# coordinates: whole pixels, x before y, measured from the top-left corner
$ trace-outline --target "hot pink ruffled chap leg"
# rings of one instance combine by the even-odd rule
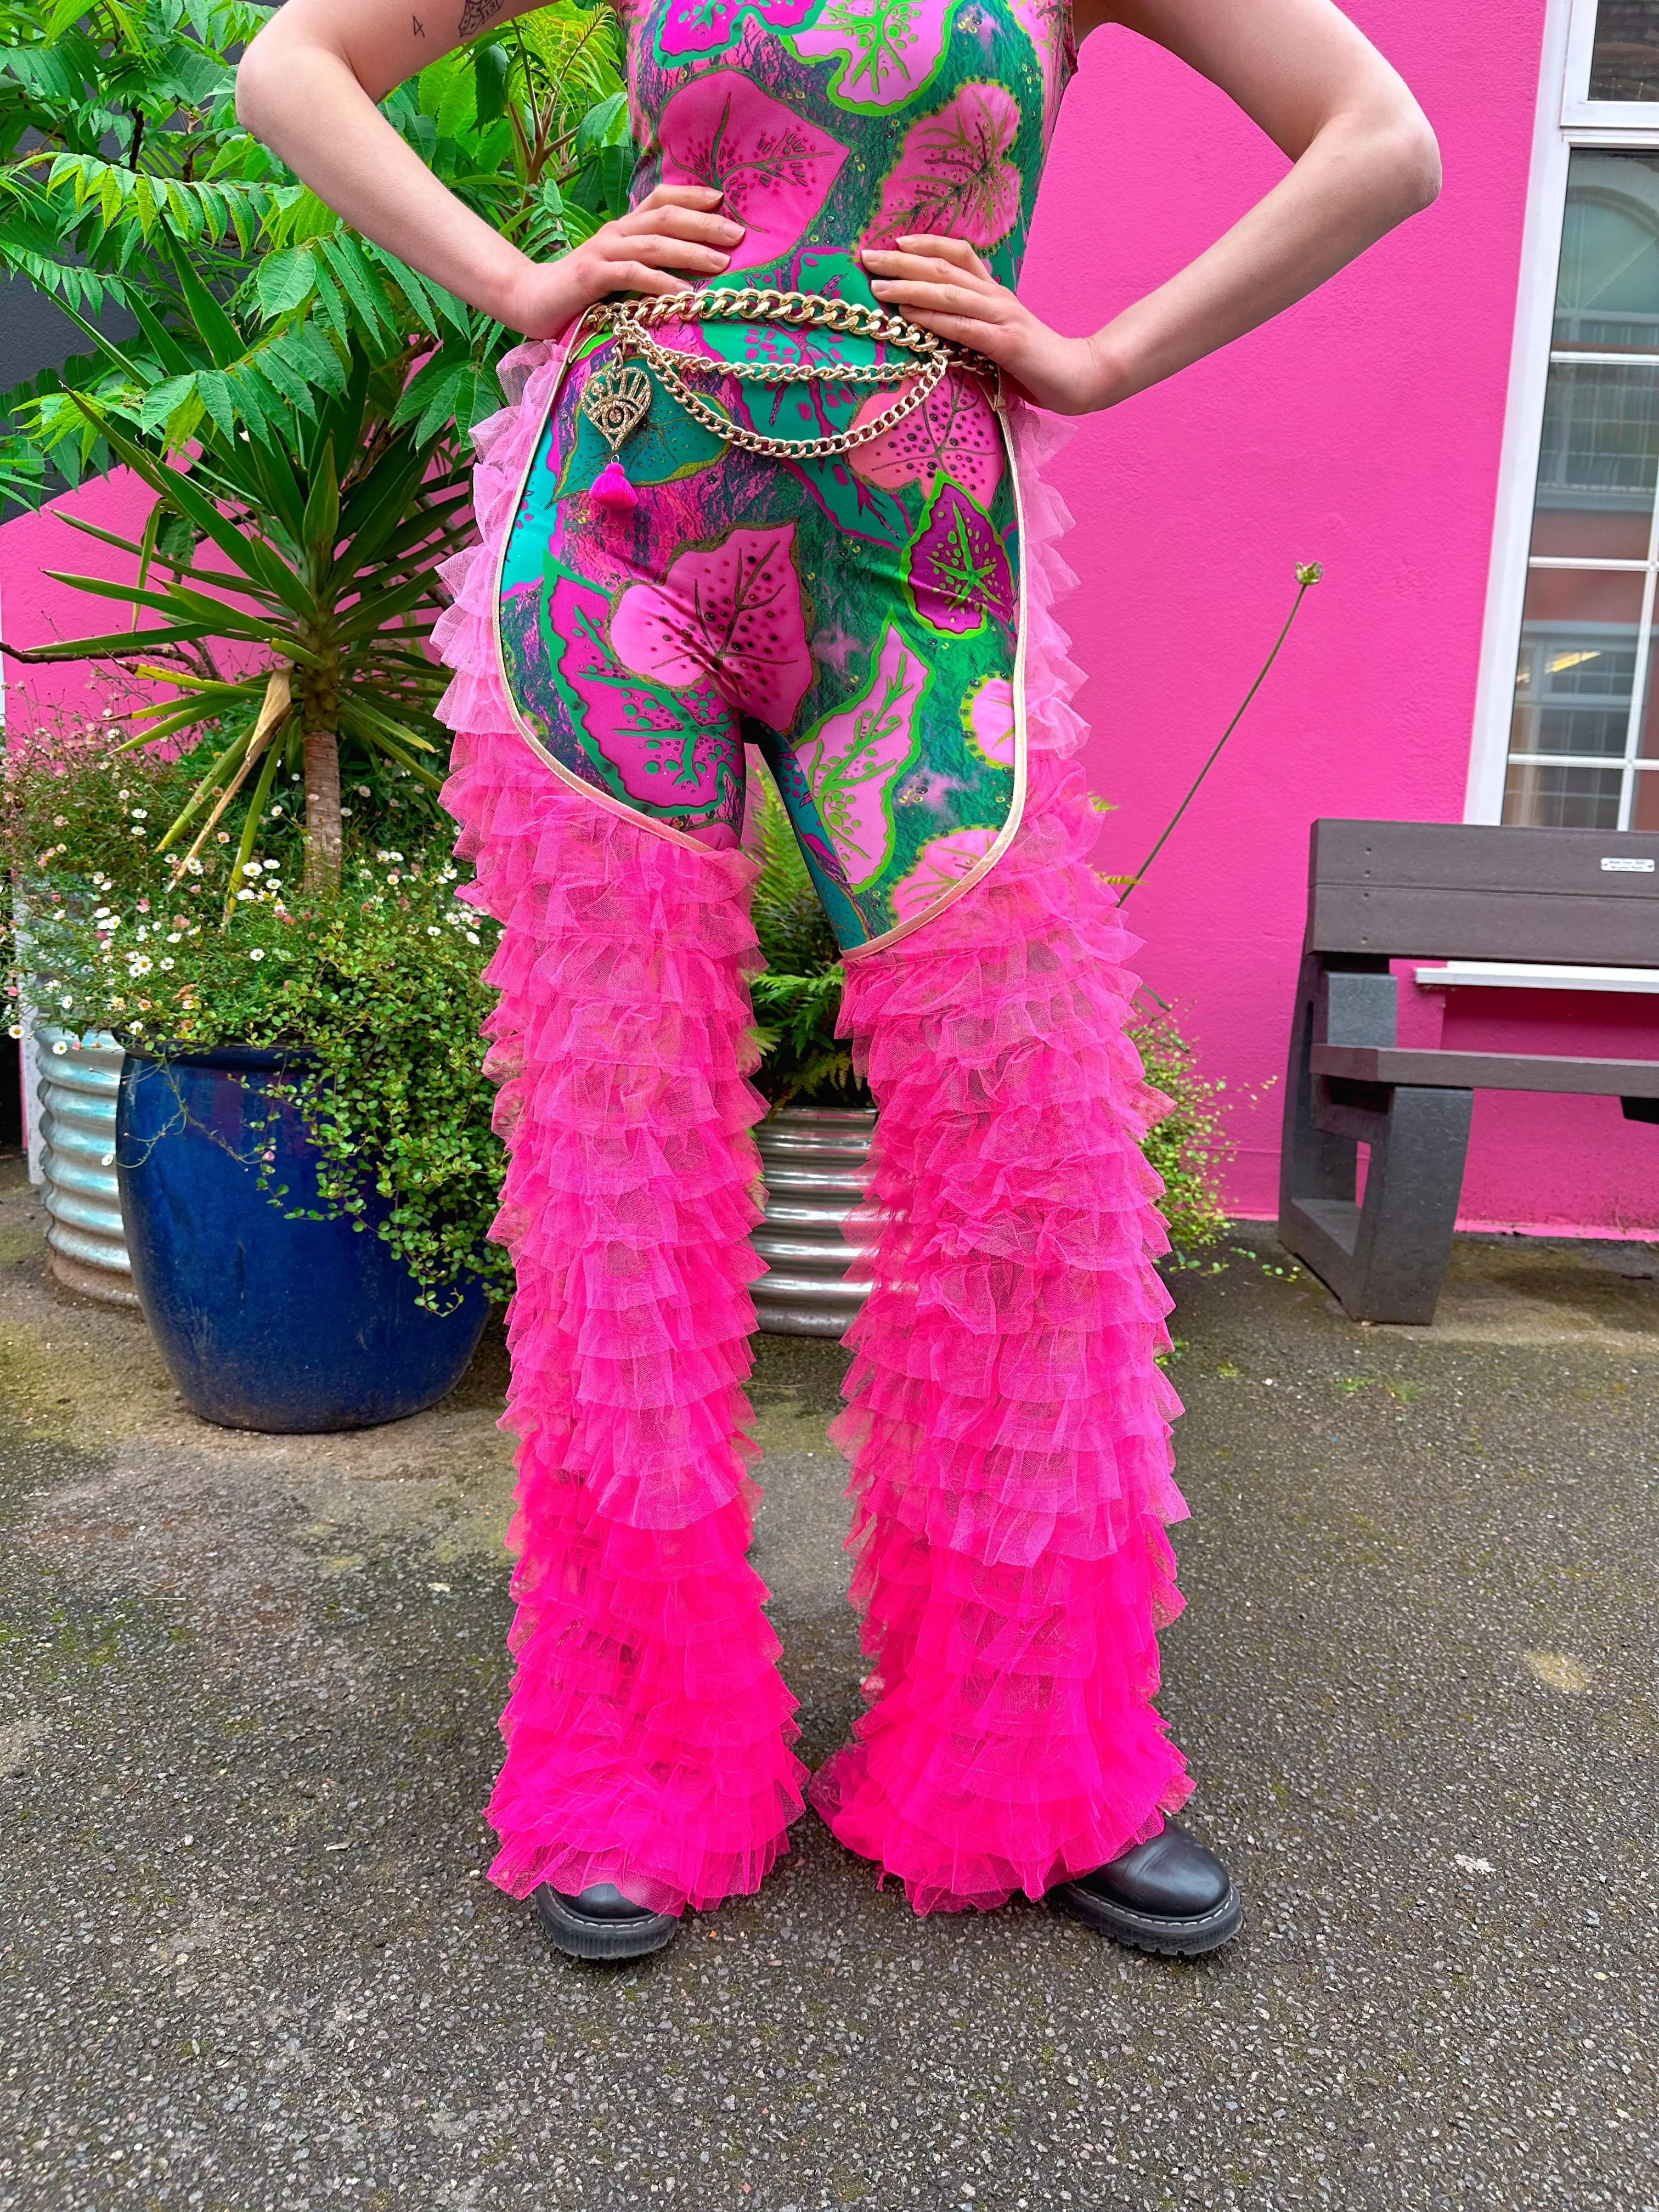
[[[1157,1106],[1125,1036],[1132,946],[1085,860],[1095,830],[1080,775],[1062,764],[1081,734],[1053,598],[1071,581],[1055,549],[1067,518],[1032,465],[1045,432],[1033,417],[1019,428],[1026,488],[1031,793],[1020,836],[993,874],[906,939],[850,961],[844,1018],[882,1107],[871,1205],[881,1221],[880,1285],[859,1321],[840,1439],[853,1458],[858,1599],[872,1668],[858,1740],[817,1776],[812,1797],[842,1841],[903,1881],[918,1911],[991,1905],[1097,1865],[1157,1829],[1188,1784],[1155,1712],[1158,1627],[1179,1607],[1163,1524],[1183,1510],[1169,1473],[1172,1395],[1154,1364],[1168,1301],[1152,1267],[1162,1230],[1137,1138]],[[513,1893],[613,1881],[640,1904],[673,1911],[754,1888],[784,1848],[804,1778],[762,1584],[745,1562],[752,1491],[744,1476],[758,1113],[746,980],[758,965],[742,854],[691,850],[558,784],[511,728],[489,629],[493,562],[554,375],[548,348],[522,349],[523,398],[480,436],[479,549],[458,559],[439,643],[457,672],[444,708],[458,738],[447,798],[477,874],[473,896],[503,922],[490,1036],[510,1164],[497,1231],[515,1261],[508,1426],[520,1436],[514,1686],[501,1723],[507,1752],[489,1812],[502,1843],[491,1877]]]

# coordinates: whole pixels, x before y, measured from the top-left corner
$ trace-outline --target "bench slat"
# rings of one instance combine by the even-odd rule
[[[1362,1082],[1437,1088],[1480,1088],[1659,1098],[1659,1061],[1377,1047],[1315,1044],[1310,1054],[1315,1074]]]
[[[1311,846],[1308,951],[1401,957],[1460,957],[1618,966],[1652,965],[1659,957],[1659,835],[1437,823],[1323,820],[1315,823]]]

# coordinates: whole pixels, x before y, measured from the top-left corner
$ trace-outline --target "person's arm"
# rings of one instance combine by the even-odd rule
[[[1043,406],[1078,414],[1114,404],[1229,343],[1304,297],[1401,221],[1433,202],[1440,185],[1437,147],[1428,123],[1400,77],[1330,0],[1079,0],[1079,32],[1115,21],[1165,46],[1227,92],[1295,163],[1289,173],[1214,245],[1179,273],[1087,338],[1064,337],[1041,322],[993,278],[971,248],[960,240],[908,235],[891,252],[865,251],[877,297],[923,325],[990,357]]]
[[[724,268],[744,229],[723,216],[720,192],[702,187],[659,187],[640,206],[569,253],[548,263],[536,264],[451,194],[374,105],[398,84],[487,26],[530,11],[537,0],[287,0],[252,42],[237,73],[237,108],[242,122],[355,228],[474,307],[531,337],[556,335],[587,306],[614,290],[666,293]]]

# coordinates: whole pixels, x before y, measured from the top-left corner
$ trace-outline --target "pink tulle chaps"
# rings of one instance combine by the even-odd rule
[[[1097,824],[1072,753],[1081,734],[1054,599],[1072,580],[1056,550],[1067,518],[1037,471],[1048,427],[1028,416],[1018,430],[1025,489],[1030,793],[1020,836],[994,873],[907,939],[848,961],[843,1022],[880,1106],[868,1208],[879,1232],[878,1285],[848,1338],[856,1352],[836,1436],[853,1464],[854,1586],[870,1670],[857,1737],[811,1779],[811,1801],[844,1844],[902,1881],[918,1911],[992,1906],[1094,1868],[1157,1830],[1189,1785],[1155,1710],[1158,1628],[1179,1609],[1164,1525],[1184,1510],[1170,1473],[1173,1396],[1156,1363],[1169,1302],[1152,1264],[1164,1241],[1139,1138],[1158,1106],[1127,1036],[1133,946],[1088,861]],[[478,548],[453,562],[439,644],[456,672],[444,708],[457,736],[447,799],[477,876],[470,895],[502,924],[489,1035],[509,1164],[496,1231],[515,1261],[507,1427],[519,1437],[514,1687],[501,1723],[507,1755],[488,1811],[501,1842],[491,1878],[513,1894],[611,1881],[641,1905],[674,1912],[755,1889],[786,1844],[806,1782],[763,1583],[746,1561],[754,1496],[746,1426],[761,1100],[747,982],[761,964],[747,905],[754,865],[740,852],[695,851],[558,783],[511,729],[489,629],[493,562],[555,371],[548,348],[519,355],[522,398],[479,434]]]

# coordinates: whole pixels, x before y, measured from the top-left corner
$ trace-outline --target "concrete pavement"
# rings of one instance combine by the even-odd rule
[[[1245,1886],[1249,1929],[1231,1950],[1192,1966],[1125,1954],[1036,1906],[920,1923],[810,1816],[763,1893],[695,1921],[666,1954],[629,1971],[581,1969],[548,1953],[526,1913],[481,1881],[508,1611],[501,1540],[511,1483],[496,1345],[443,1407],[396,1429],[335,1439],[259,1438],[212,1430],[183,1413],[135,1315],[58,1300],[43,1276],[40,1212],[14,1167],[0,1198],[0,2212],[665,2207],[795,2212],[828,2208],[1340,2208],[1340,2212],[1659,2208],[1655,1590],[1659,1587],[1659,1251],[1467,1239],[1436,1330],[1358,1329],[1261,1234],[1235,1235],[1220,1272],[1177,1274],[1182,1480],[1195,1517],[1177,1536],[1188,1612],[1166,1636],[1167,1711],[1200,1780],[1190,1817]],[[757,1535],[812,1761],[840,1741],[858,1705],[838,1462],[823,1437],[842,1365],[833,1348],[763,1339],[757,1391],[769,1493]]]

